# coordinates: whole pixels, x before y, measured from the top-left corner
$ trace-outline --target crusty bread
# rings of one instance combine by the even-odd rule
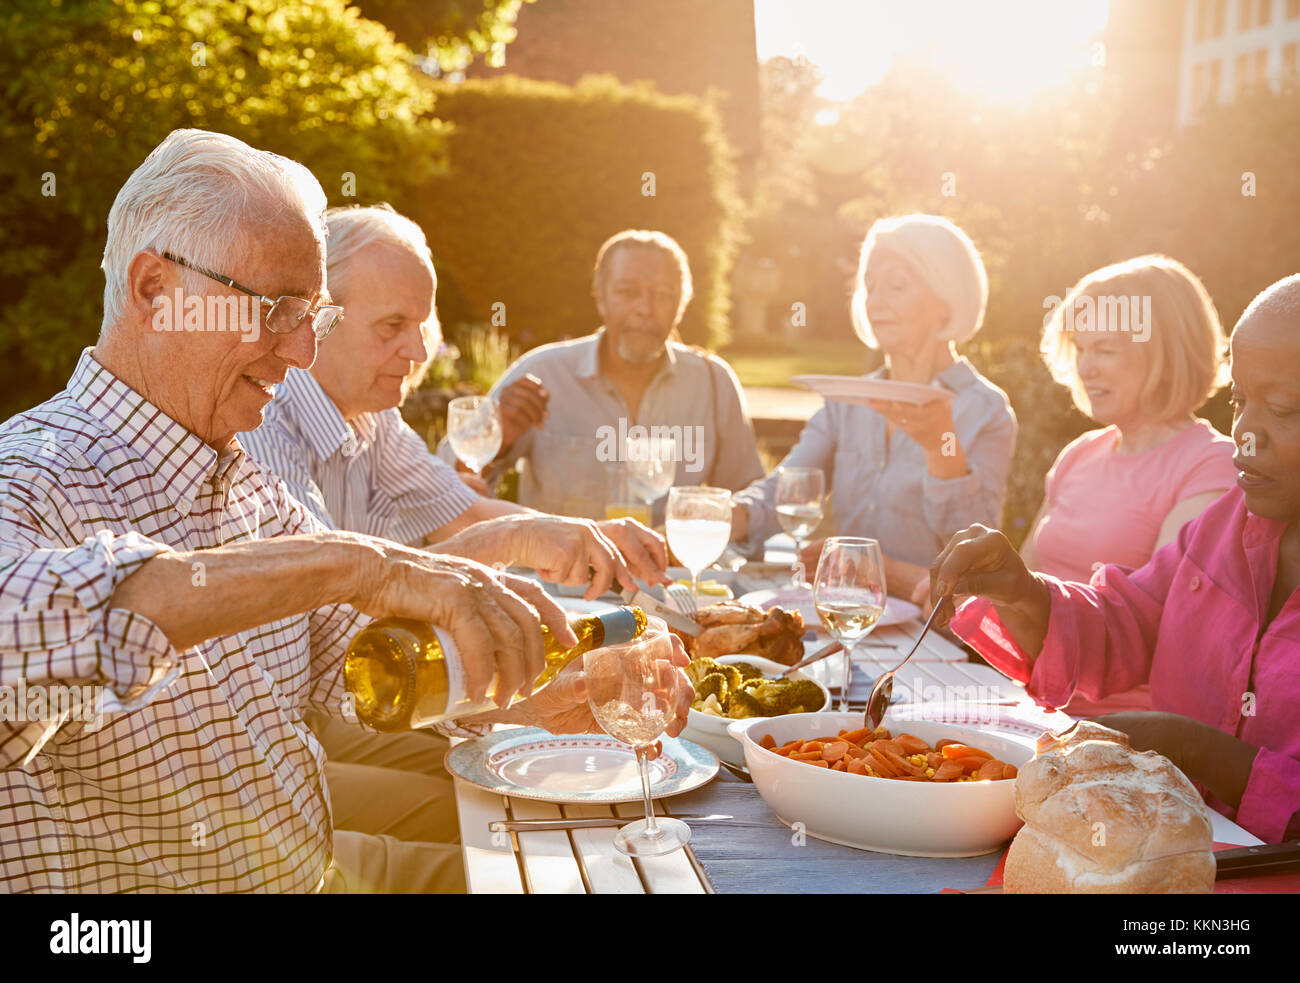
[[[1015,788],[1016,809],[1025,824],[1013,841],[1005,866],[1004,887],[1007,893],[1207,893],[1213,890],[1215,871],[1209,813],[1192,783],[1167,759],[1153,751],[1133,752],[1124,734],[1086,721],[1064,736],[1043,734],[1036,757],[1019,771]]]

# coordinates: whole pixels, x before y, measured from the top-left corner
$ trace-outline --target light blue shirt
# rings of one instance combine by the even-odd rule
[[[361,414],[349,423],[309,371],[291,369],[265,411],[263,426],[238,438],[250,455],[287,482],[290,492],[331,528],[354,531],[412,545],[422,545],[426,535],[454,520],[479,499],[459,478],[453,469],[429,451],[427,443],[404,421],[398,409]]]
[[[893,559],[928,566],[954,533],[977,521],[997,528],[1018,425],[1006,394],[978,373],[966,359],[961,358],[932,381],[955,393],[952,402],[954,429],[970,472],[954,479],[936,479],[927,470],[924,449],[900,430],[888,439],[886,419],[869,407],[829,401],[808,421],[795,448],[783,459],[782,465],[821,468],[826,478],[835,535],[871,537],[879,541],[883,552]],[[778,477],[775,471],[733,497],[749,511],[749,533],[739,547],[747,553],[779,529],[774,503]],[[868,378],[884,378],[883,367]]]

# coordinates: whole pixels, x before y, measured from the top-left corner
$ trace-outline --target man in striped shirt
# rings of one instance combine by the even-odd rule
[[[67,708],[0,718],[0,891],[311,891],[325,886],[327,869],[340,868],[377,890],[421,890],[438,883],[440,872],[403,846],[364,836],[334,838],[321,748],[301,719],[305,707],[344,714],[341,657],[350,637],[372,616],[409,616],[444,627],[461,650],[469,693],[482,695],[497,674],[500,705],[543,666],[540,621],[570,639],[561,610],[535,585],[466,560],[409,549],[385,540],[327,529],[247,458],[235,435],[256,426],[276,384],[290,367],[307,368],[338,315],[325,292],[323,192],[304,167],[219,134],[178,129],[159,145],[123,186],[109,215],[104,323],[99,344],[83,354],[64,392],[0,426],[0,685],[6,692],[94,687],[102,716],[75,719]],[[510,709],[484,714],[460,723],[551,722],[586,704],[579,674]],[[256,299],[238,332],[212,317],[213,300],[241,302]],[[679,731],[691,693],[683,680],[672,734]]]
[[[402,418],[398,406],[419,380],[440,338],[435,304],[436,275],[425,235],[416,223],[385,206],[335,208],[327,212],[327,280],[331,294],[348,311],[345,323],[323,344],[311,371],[291,369],[265,412],[263,425],[239,438],[251,456],[287,483],[290,492],[327,525],[441,550],[461,548],[441,542],[456,533],[456,543],[474,545],[481,535],[508,526],[514,546],[529,538],[538,544],[530,553],[553,557],[541,572],[550,581],[585,580],[588,556],[600,548],[623,556],[631,572],[644,579],[665,582],[666,551],[660,537],[631,519],[600,522],[549,516],[474,493]],[[337,828],[410,840],[456,843],[459,835],[452,784],[443,764],[447,741],[426,732],[375,735],[315,712],[306,718],[326,751]],[[511,561],[510,555],[479,549],[469,555],[484,562]]]

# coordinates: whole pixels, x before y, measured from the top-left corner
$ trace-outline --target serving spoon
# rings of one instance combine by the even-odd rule
[[[942,599],[935,605],[925,623],[921,633],[907,655],[897,666],[878,677],[873,686],[866,704],[864,722],[866,727],[873,731],[880,726],[892,696],[893,678],[918,649],[929,630],[942,603]]]

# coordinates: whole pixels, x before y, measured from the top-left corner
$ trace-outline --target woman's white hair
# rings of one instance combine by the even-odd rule
[[[374,243],[384,243],[408,252],[425,263],[433,280],[436,292],[437,278],[432,253],[423,230],[416,222],[396,212],[389,204],[383,202],[369,206],[353,205],[332,208],[325,213],[328,230],[327,249],[327,282],[335,302],[345,302],[347,271],[352,259],[361,251]],[[434,319],[421,327],[428,356],[407,378],[406,389],[411,390],[419,387],[437,354],[442,335],[435,310]]]
[[[268,151],[259,150],[229,135],[196,129],[176,129],[161,142],[123,184],[109,213],[107,237],[101,266],[106,276],[103,331],[124,316],[128,300],[128,269],[133,258],[143,250],[171,251],[189,262],[226,274],[233,257],[247,255],[256,235],[288,214],[304,217],[323,242],[326,196],[318,181],[304,165]],[[212,283],[201,274],[183,268],[182,278],[186,291],[202,294],[211,291]]]
[[[968,235],[953,223],[942,217],[923,214],[909,214],[877,220],[872,226],[861,246],[855,290],[851,302],[852,322],[859,337],[870,349],[879,347],[867,315],[867,295],[865,276],[870,256],[877,247],[895,254],[913,268],[931,292],[949,306],[949,318],[938,334],[940,340],[960,343],[969,340],[982,326],[988,298],[988,278],[980,253]]]

